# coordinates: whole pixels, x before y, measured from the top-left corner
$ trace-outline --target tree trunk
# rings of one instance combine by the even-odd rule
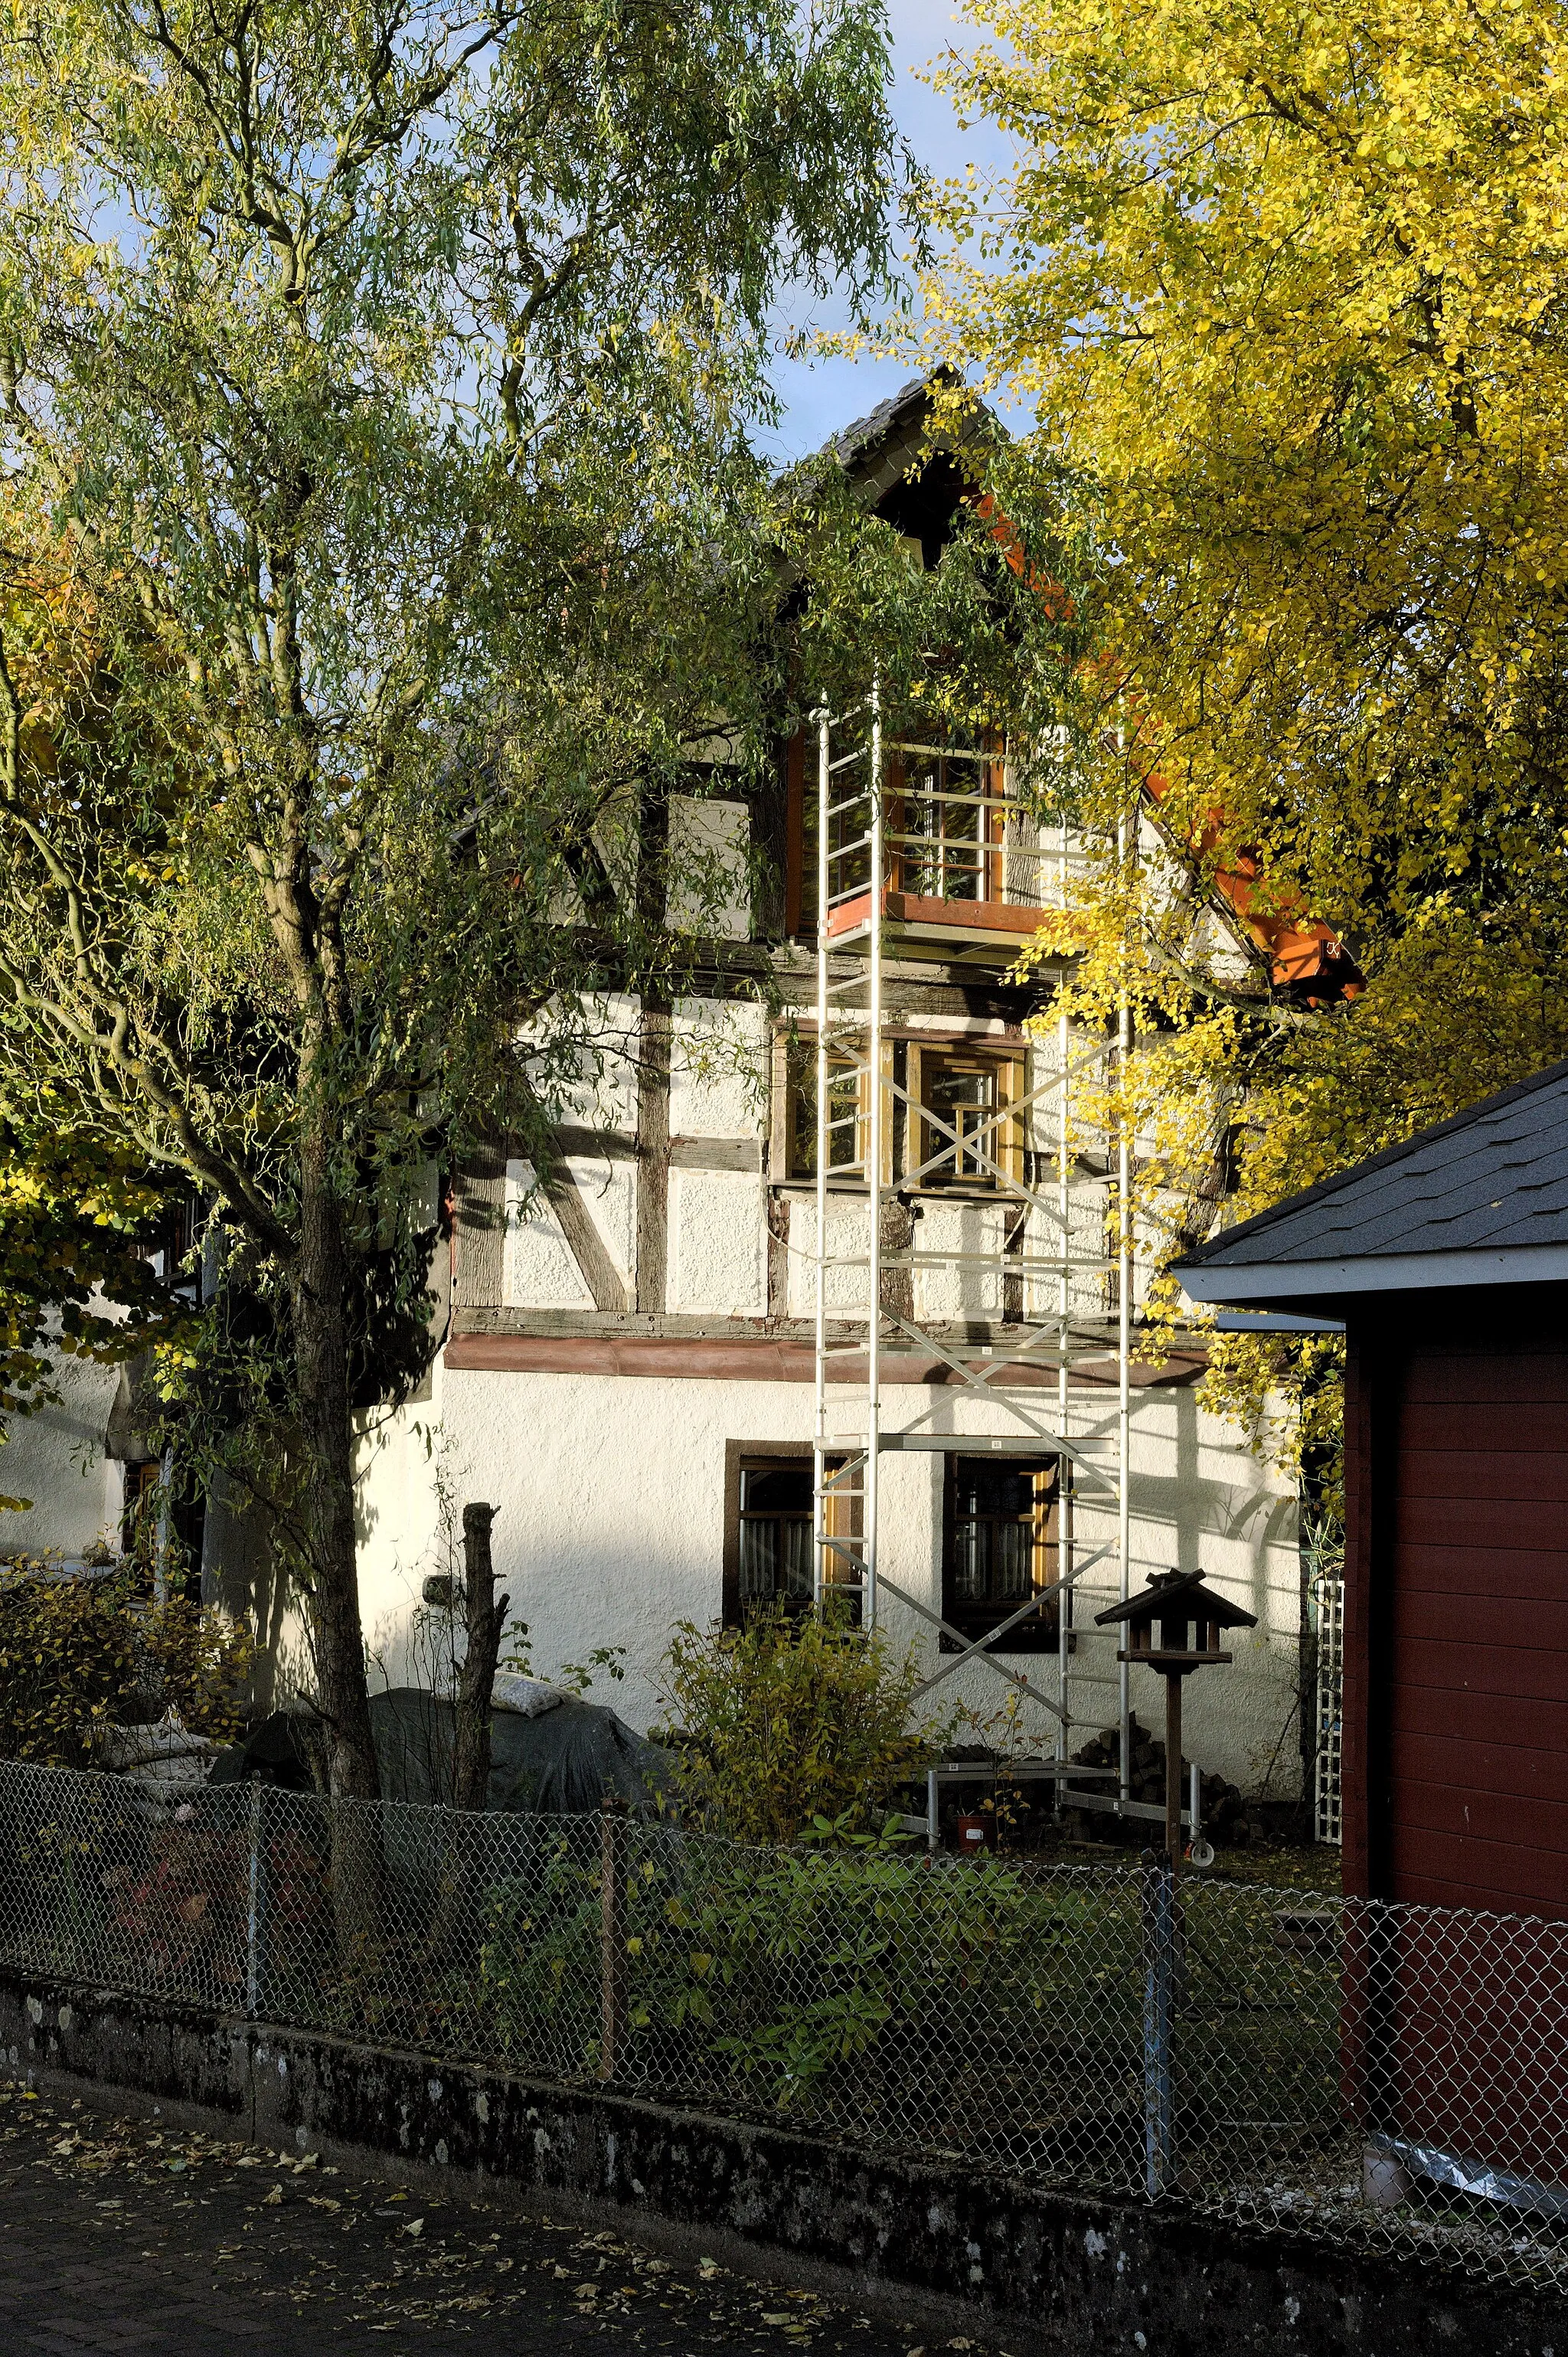
[[[300,1242],[291,1284],[295,1349],[306,1481],[304,1513],[309,1587],[307,1605],[319,1712],[325,1731],[330,1826],[330,1886],[339,1968],[361,1981],[381,1970],[385,1950],[378,1768],[372,1738],[358,1586],[351,1415],[346,1328],[348,1259],[341,1206],[331,1187],[328,1157],[318,1138],[307,1136],[302,1156]]]
[[[456,1697],[453,1785],[453,1805],[457,1811],[482,1812],[488,1804],[491,1760],[491,1692],[510,1596],[495,1599],[490,1536],[494,1510],[488,1502],[469,1502],[463,1510],[467,1637],[466,1652]]]
[[[309,1610],[317,1691],[316,1698],[326,1729],[329,1791],[334,1797],[365,1801],[379,1799],[379,1776],[371,1732],[358,1584],[351,1411],[346,1328],[348,1263],[341,1209],[328,1181],[324,1155],[310,1142],[302,1159],[301,1232],[293,1286],[293,1313],[306,1477],[305,1513],[310,1586]]]

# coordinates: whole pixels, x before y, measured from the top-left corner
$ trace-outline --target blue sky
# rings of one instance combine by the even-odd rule
[[[977,29],[955,14],[951,0],[886,0],[896,67],[891,102],[900,129],[920,163],[942,176],[960,171],[972,160],[983,175],[1007,168],[1012,145],[992,127],[981,124],[961,134],[949,101],[918,78],[945,48],[973,47]],[[784,405],[779,429],[758,438],[769,456],[783,464],[817,449],[840,427],[864,414],[908,378],[905,364],[869,360],[796,361],[779,356],[773,376]],[[800,324],[828,331],[844,323],[843,310],[832,304],[812,306],[802,301],[791,307],[780,329]]]

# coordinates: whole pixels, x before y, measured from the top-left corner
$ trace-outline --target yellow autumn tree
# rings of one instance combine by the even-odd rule
[[[1095,864],[1076,920],[1090,942],[1079,989],[1086,1017],[1126,991],[1146,1042],[1133,1092],[1178,1210],[1173,1233],[1201,1224],[1231,1178],[1251,1211],[1568,1051],[1568,121],[1562,105],[1568,28],[1544,0],[1377,0],[1358,9],[1260,0],[971,0],[972,39],[938,68],[962,112],[1010,133],[1019,159],[1005,186],[953,183],[929,194],[946,263],[927,283],[926,348],[983,384],[1026,393],[1038,417],[1026,453],[1092,532],[1096,581],[1070,711],[1076,788]],[[1334,928],[1366,986],[1332,1007],[1277,967],[1267,935],[1311,916]],[[1214,921],[1236,874],[1246,873],[1251,927]],[[1233,1351],[1228,1382],[1256,1390],[1265,1369]]]

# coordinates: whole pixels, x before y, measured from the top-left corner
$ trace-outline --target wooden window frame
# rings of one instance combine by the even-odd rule
[[[725,1630],[742,1627],[742,1602],[740,1591],[741,1512],[741,1475],[750,1462],[757,1460],[800,1464],[811,1474],[814,1453],[809,1442],[771,1440],[729,1440],[725,1442],[725,1509],[721,1600],[721,1621]],[[838,1517],[830,1514],[830,1535],[854,1536],[859,1521],[859,1493],[844,1496],[848,1527],[833,1529]]]
[[[1027,1053],[1017,1046],[998,1048],[984,1040],[950,1039],[909,1042],[907,1070],[910,1138],[904,1167],[910,1175],[921,1170],[949,1142],[927,1119],[927,1094],[933,1073],[943,1065],[997,1074],[998,1109],[1004,1116],[989,1133],[985,1150],[1014,1187],[1026,1183],[1025,1123],[1021,1114],[1008,1109],[1021,1105],[1027,1094]],[[912,1190],[944,1195],[968,1191],[994,1197],[1003,1191],[1004,1181],[988,1172],[944,1177],[936,1171],[908,1178]]]
[[[163,1482],[164,1468],[161,1458],[154,1458],[126,1462],[124,1469],[121,1527],[121,1543],[123,1549],[129,1550],[134,1544],[139,1521]]]
[[[816,732],[801,728],[788,739],[783,749],[784,810],[784,920],[787,937],[813,944],[817,934],[817,861],[811,845],[817,792]],[[996,730],[985,730],[978,746],[939,750],[918,759],[936,761],[943,774],[937,791],[945,791],[945,771],[949,762],[980,762],[980,797],[985,804],[984,833],[974,843],[983,888],[972,901],[958,895],[954,905],[993,907],[1006,906],[1007,813],[996,806],[1008,797],[1008,759],[1005,737]],[[914,892],[911,873],[927,855],[902,841],[908,801],[916,798],[904,749],[889,748],[884,783],[886,830],[887,835],[886,887],[890,893]],[[942,837],[931,837],[940,860]]]
[[[1004,825],[994,802],[1004,789],[1004,766],[989,745],[919,754],[911,764],[901,748],[889,754],[885,795],[886,832],[891,838],[887,854],[888,888],[921,901],[979,907],[1001,904],[1004,897]],[[950,765],[975,765],[978,784],[973,798],[980,824],[972,840],[949,834],[949,810],[971,798],[950,791]],[[920,775],[932,774],[936,802],[927,804],[938,816],[938,831],[928,836],[908,827],[909,806],[921,806]],[[943,890],[955,855],[971,856],[976,889],[971,894]],[[935,878],[921,871],[934,861],[939,873]]]
[[[804,1063],[814,1067],[818,1039],[814,1028],[779,1029],[774,1036],[770,1090],[769,1175],[775,1182],[803,1188],[815,1187],[815,1171],[798,1168],[795,1156],[796,1108],[800,1093],[799,1072]],[[864,1189],[869,1125],[869,1074],[861,1070],[856,1089],[855,1160],[853,1165],[829,1170],[830,1188]],[[885,1113],[882,1145],[883,1185],[892,1184],[895,1103],[891,1089],[894,1077],[893,1041],[884,1044]],[[850,1064],[854,1060],[842,1055],[842,1063]]]
[[[1036,1492],[1032,1575],[1036,1593],[1056,1587],[1059,1570],[1060,1514],[1065,1474],[1062,1458],[1042,1450],[1037,1458],[986,1457],[980,1461],[1033,1474],[1054,1473],[1055,1485],[1043,1502]],[[963,1632],[965,1618],[972,1613],[977,1624],[963,1633],[966,1644],[985,1632],[971,1602],[956,1596],[959,1470],[966,1460],[961,1451],[946,1458],[943,1490],[941,1566],[941,1619]],[[1059,1643],[1059,1617],[1063,1601],[1059,1589],[1052,1604],[1043,1612],[1020,1623],[998,1643],[985,1646],[986,1652],[1032,1654],[1057,1651]],[[983,1627],[994,1627],[1017,1608],[1020,1598],[1009,1603],[984,1602],[983,1609],[989,1617]],[[939,1650],[949,1654],[961,1650],[958,1641],[943,1631]]]

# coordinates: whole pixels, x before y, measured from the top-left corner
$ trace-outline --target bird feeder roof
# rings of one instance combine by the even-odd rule
[[[1097,1625],[1111,1625],[1185,1615],[1187,1620],[1210,1623],[1219,1627],[1256,1627],[1258,1617],[1206,1585],[1201,1569],[1190,1572],[1155,1575],[1144,1591],[1095,1615]]]

